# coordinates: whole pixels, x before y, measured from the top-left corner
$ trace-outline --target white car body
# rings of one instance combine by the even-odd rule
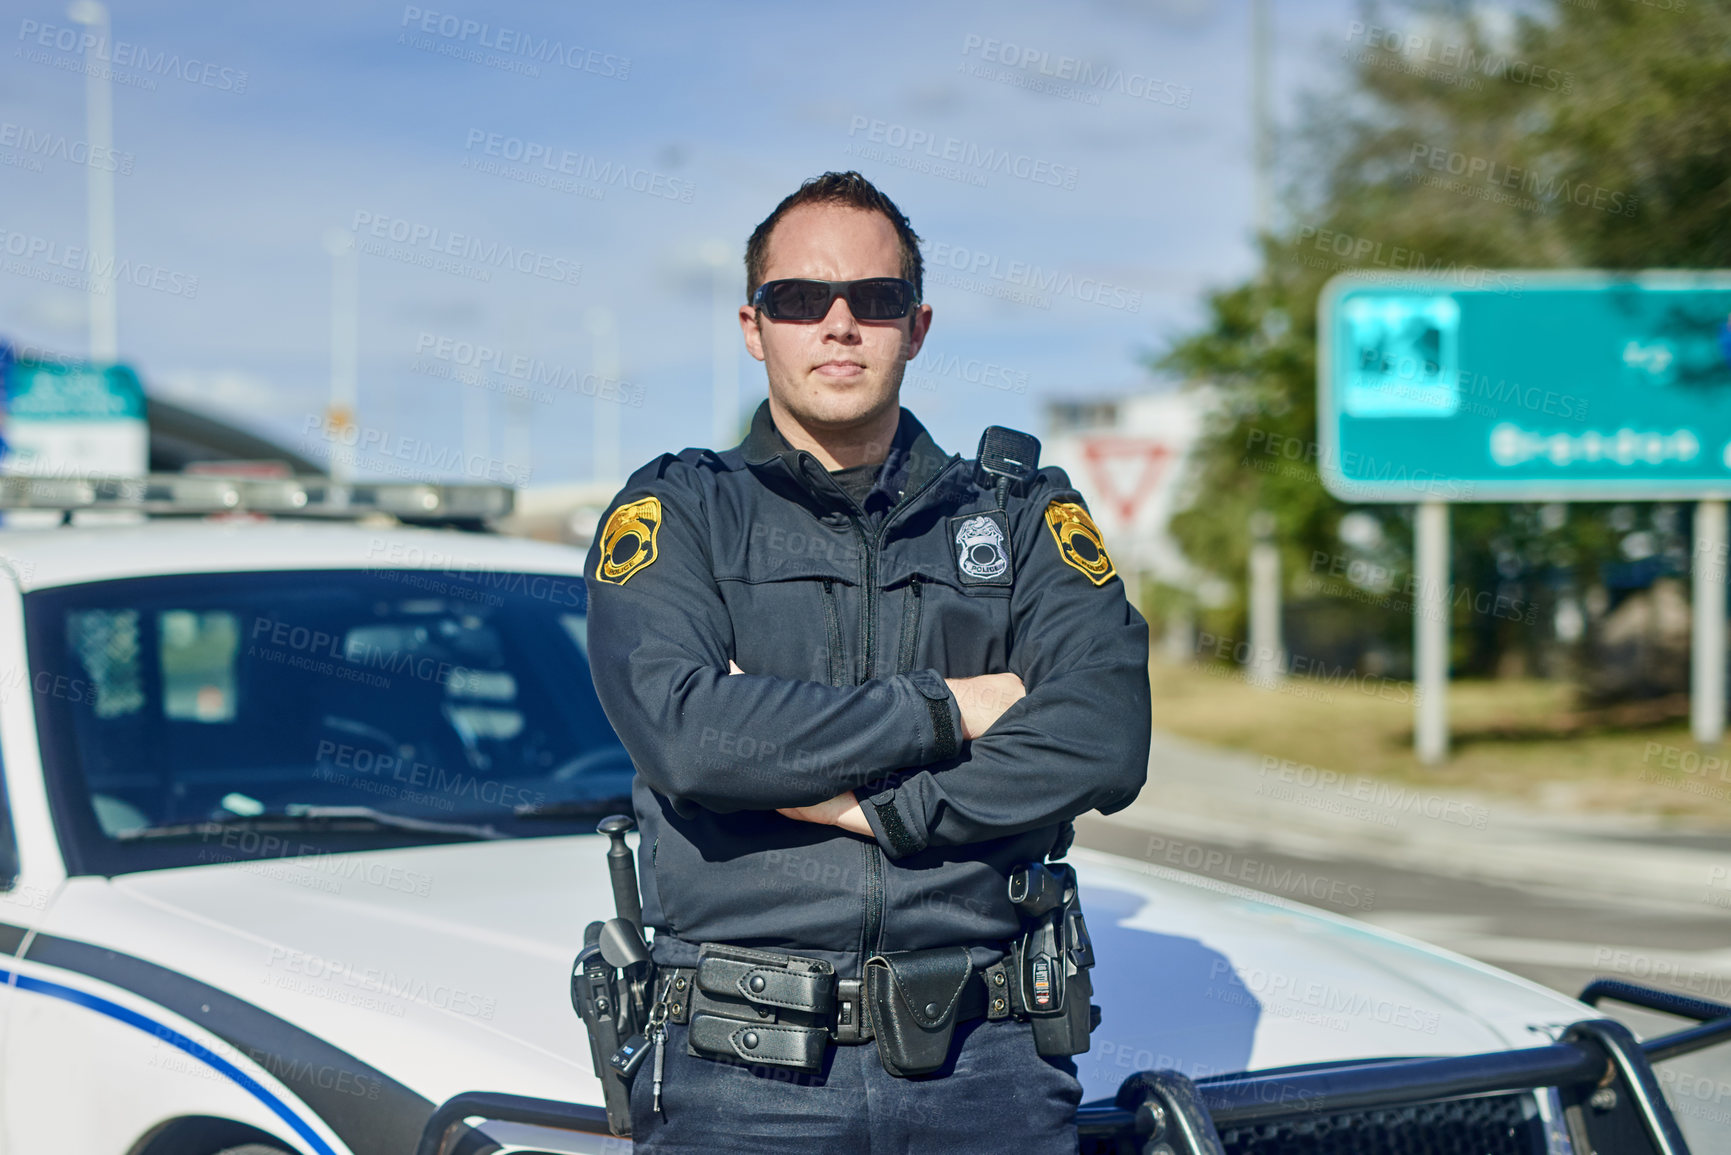
[[[193,1115],[245,1122],[306,1155],[409,1155],[430,1111],[458,1092],[479,1090],[596,1104],[601,1100],[582,1026],[569,1004],[569,972],[586,923],[612,914],[600,836],[556,836],[188,866],[103,877],[66,875],[43,783],[21,599],[35,589],[148,575],[331,569],[453,569],[580,577],[583,554],[567,547],[447,532],[306,523],[154,522],[150,524],[0,533],[0,757],[21,866],[16,884],[0,898],[0,1155],[126,1155],[165,1121]],[[1459,1054],[1540,1045],[1562,1024],[1591,1015],[1582,1004],[1482,964],[1329,914],[1112,856],[1074,851],[1099,960],[1094,983],[1105,1020],[1078,1064],[1089,1099],[1106,1096],[1135,1069],[1172,1066],[1194,1076],[1370,1056]],[[622,1151],[619,1140],[491,1124],[487,1132],[511,1151]]]

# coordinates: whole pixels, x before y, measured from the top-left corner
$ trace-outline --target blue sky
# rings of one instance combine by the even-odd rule
[[[114,2],[118,255],[140,270],[119,292],[121,351],[163,395],[195,402],[309,451],[329,388],[331,271],[324,238],[337,229],[360,239],[360,424],[391,449],[362,467],[372,472],[474,474],[437,446],[463,447],[523,467],[508,429],[527,430],[536,482],[591,477],[597,405],[618,416],[623,465],[711,439],[712,282],[703,247],[720,243],[735,277],[746,234],[804,176],[857,166],[899,203],[926,241],[934,331],[904,397],[946,448],[970,453],[985,423],[1039,430],[1045,400],[1147,387],[1138,359],[1198,320],[1201,292],[1249,272],[1252,213],[1248,0],[1116,0],[978,5],[648,4],[611,6],[515,3],[149,5]],[[0,88],[0,336],[74,354],[88,348],[83,292],[45,280],[85,237],[84,80],[63,6],[25,1],[0,26],[8,46]],[[1289,117],[1295,92],[1337,83],[1353,0],[1276,0],[1273,49],[1276,116]],[[598,403],[580,384],[595,355],[587,319],[599,308],[617,317],[620,388]],[[737,349],[744,411],[763,395],[762,368]],[[479,346],[501,351],[465,383],[449,375]]]

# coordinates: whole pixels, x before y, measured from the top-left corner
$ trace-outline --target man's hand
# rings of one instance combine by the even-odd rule
[[[778,813],[795,820],[836,826],[847,831],[870,838],[875,837],[852,791],[846,791],[826,801],[810,806],[778,809]]]
[[[875,837],[852,791],[846,791],[823,802],[803,807],[780,808],[777,812],[792,819],[818,824],[833,825],[868,838]],[[731,658],[729,664],[729,675],[745,673]]]
[[[1019,677],[1011,672],[945,680],[960,709],[964,739],[972,740],[988,730],[1009,707],[1026,695],[1025,687]]]

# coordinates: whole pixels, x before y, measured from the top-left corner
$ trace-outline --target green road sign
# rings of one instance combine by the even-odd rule
[[[46,421],[145,419],[145,393],[133,368],[122,364],[101,365],[79,362],[47,362],[22,359],[11,364],[6,373],[6,413],[14,419]]]
[[[1457,276],[1342,274],[1324,287],[1319,308],[1318,465],[1325,485],[1337,498],[1364,502],[1731,498],[1731,273],[1661,272],[1623,275],[1570,271],[1500,273],[1495,287],[1469,287]]]
[[[4,455],[0,457],[0,473],[46,476],[136,476],[147,472],[149,447],[145,392],[135,372],[127,365],[25,359],[4,363]]]

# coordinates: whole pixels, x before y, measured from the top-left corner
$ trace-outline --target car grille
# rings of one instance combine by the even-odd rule
[[[1530,1093],[1516,1093],[1352,1112],[1309,1118],[1299,1118],[1222,1129],[1221,1138],[1227,1155],[1543,1155],[1546,1149],[1545,1132]]]

